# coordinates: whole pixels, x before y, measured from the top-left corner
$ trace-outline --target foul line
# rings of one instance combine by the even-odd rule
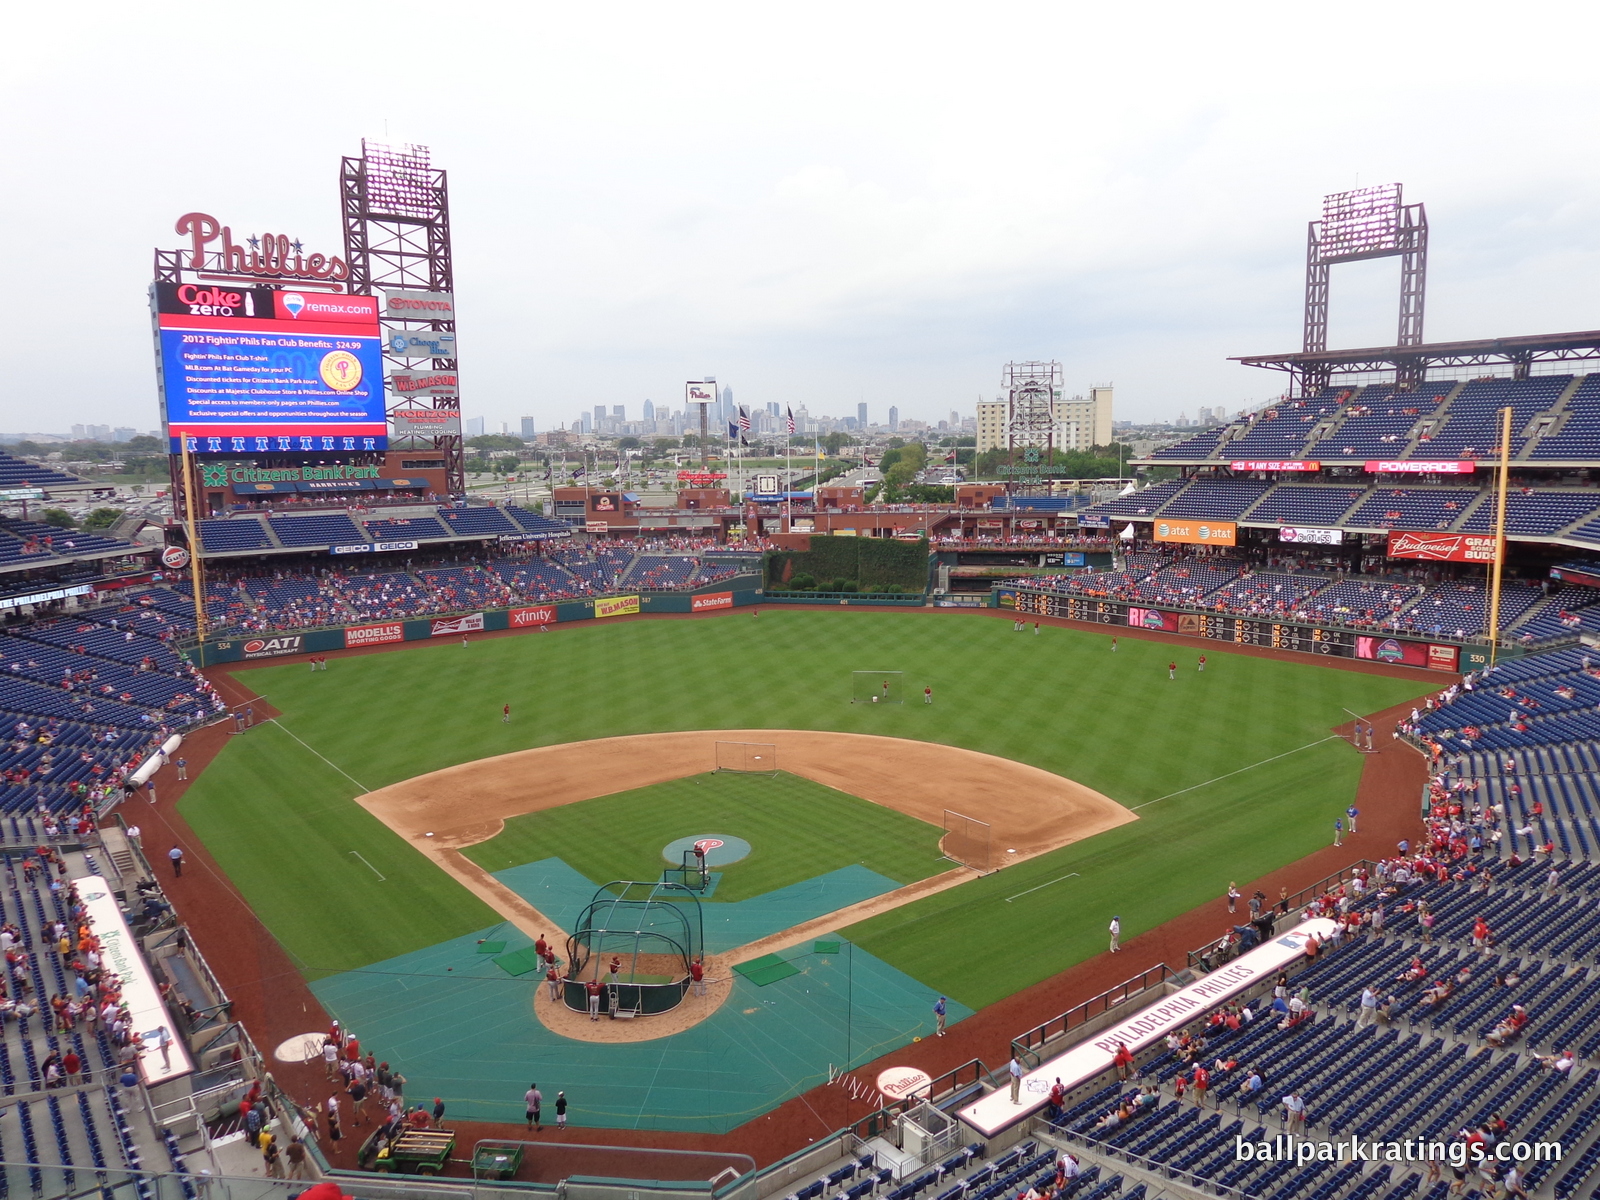
[[[1006,898],[1005,902],[1009,903],[1016,899],[1047,887],[1056,882],[1062,881],[1068,878],[1078,877],[1080,873],[1074,872],[1029,889],[1012,897]]]
[[[1332,734],[1327,737],[1301,746],[1294,749],[1225,774],[1145,803],[1131,807],[1130,811],[1136,811],[1160,801],[1178,796],[1252,769],[1256,767],[1288,756],[1308,748],[1325,743],[1330,740],[1344,740],[1340,735]]]
[[[386,877],[381,874],[375,867],[358,852],[353,850],[348,853],[358,858],[364,864],[368,866],[381,881],[386,881]]]
[[[270,722],[279,728],[313,754],[357,786],[363,793],[367,793],[371,790],[311,747],[281,724],[277,718],[269,718]]]

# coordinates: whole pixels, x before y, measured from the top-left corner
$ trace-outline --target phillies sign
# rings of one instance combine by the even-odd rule
[[[1496,539],[1493,535],[1439,534],[1420,532],[1392,531],[1388,535],[1387,557],[1437,561],[1491,563],[1496,559]]]
[[[247,237],[242,243],[235,243],[231,229],[209,213],[191,212],[179,217],[174,231],[190,238],[189,269],[199,272],[211,272],[229,276],[252,276],[276,279],[298,279],[333,284],[348,280],[350,273],[348,264],[341,257],[305,252],[302,243],[283,234],[266,233]],[[207,250],[214,243],[219,243],[215,249]]]

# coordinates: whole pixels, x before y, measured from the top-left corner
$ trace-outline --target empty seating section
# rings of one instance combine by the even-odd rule
[[[0,490],[29,486],[40,486],[74,484],[85,482],[78,477],[52,468],[30,463],[7,454],[0,454]]]
[[[1513,491],[1508,489],[1506,511],[1506,531],[1507,535],[1549,536],[1595,512],[1600,506],[1600,492],[1539,491],[1525,489]],[[1497,517],[1494,496],[1489,496],[1471,512],[1458,528],[1464,532],[1494,532]]]
[[[1551,461],[1600,460],[1600,374],[1585,375],[1563,407],[1568,415],[1556,433],[1540,438],[1527,457],[1529,462]]]
[[[483,536],[488,537],[504,534],[518,534],[522,532],[500,509],[489,507],[440,507],[438,514],[447,529],[457,536]]]
[[[457,611],[474,608],[505,607],[515,602],[518,598],[500,577],[478,566],[440,570],[421,570],[416,574],[433,589],[439,603],[440,611]]]
[[[1253,504],[1273,486],[1270,482],[1247,479],[1197,479],[1180,495],[1171,500],[1161,511],[1161,517],[1182,517],[1209,520],[1236,520]]]
[[[553,535],[570,534],[572,526],[569,522],[535,513],[516,505],[507,505],[501,510],[506,514],[527,533],[535,535]]]
[[[1520,453],[1525,443],[1521,433],[1533,416],[1551,408],[1571,381],[1571,375],[1551,375],[1520,380],[1504,379],[1473,380],[1462,387],[1449,404],[1442,423],[1427,441],[1420,443],[1412,455],[1413,459],[1434,460],[1491,456],[1499,446],[1502,409],[1509,406],[1514,410],[1512,452],[1513,457]]]
[[[1424,588],[1417,585],[1345,579],[1334,583],[1300,604],[1300,616],[1312,621],[1329,621],[1359,627],[1373,626],[1393,621],[1400,610],[1424,593]]]
[[[1543,605],[1537,607],[1519,624],[1511,630],[1520,642],[1534,644],[1556,638],[1569,638],[1582,631],[1600,632],[1600,589],[1580,586],[1563,588],[1551,595]]]
[[[689,556],[640,555],[627,570],[621,581],[621,586],[649,590],[678,589],[689,585],[695,573],[699,560]]]
[[[78,530],[62,529],[43,523],[12,519],[5,519],[0,528],[22,541],[25,547],[30,544],[46,547],[49,553],[59,556],[69,556],[108,552],[114,553],[130,551],[131,545],[124,541]]]
[[[328,590],[341,600],[350,620],[392,619],[423,615],[435,610],[435,600],[429,589],[411,575],[400,572],[382,572],[362,575],[331,576],[327,584]]]
[[[1302,601],[1318,592],[1328,584],[1327,577],[1261,572],[1247,572],[1222,587],[1208,598],[1211,606],[1230,612],[1251,615],[1288,615],[1294,613]]]
[[[524,562],[494,562],[489,568],[505,583],[516,590],[526,600],[550,600],[574,598],[593,594],[592,586],[575,578],[554,561],[536,559]]]
[[[1264,409],[1248,427],[1246,433],[1224,444],[1222,451],[1228,460],[1292,460],[1301,458],[1303,448],[1317,420],[1316,408],[1297,402]]]
[[[1133,589],[1137,598],[1148,601],[1179,604],[1201,608],[1210,594],[1237,578],[1242,570],[1242,564],[1224,559],[1177,562],[1137,582]]]
[[[426,517],[395,518],[363,521],[362,524],[368,537],[375,542],[416,541],[447,538],[453,535],[436,519],[430,516]]]
[[[1378,488],[1345,520],[1347,526],[1374,529],[1403,529],[1425,531],[1449,529],[1480,494],[1477,490],[1461,488],[1389,488]]]
[[[224,520],[202,520],[198,525],[202,548],[208,554],[231,553],[272,548],[272,542],[261,522],[254,518],[237,518]]]
[[[366,539],[345,512],[289,517],[272,516],[268,518],[268,523],[280,542],[286,547],[314,547],[365,543]]]
[[[1096,514],[1105,514],[1121,516],[1145,516],[1154,515],[1158,509],[1188,485],[1188,480],[1169,480],[1153,484],[1139,491],[1091,506],[1086,512]]]
[[[1397,617],[1395,627],[1449,637],[1460,638],[1480,633],[1487,628],[1489,601],[1485,584],[1473,582],[1448,584],[1433,589]],[[1540,590],[1528,584],[1512,581],[1502,585],[1499,617],[1503,629],[1543,598]]]
[[[1167,459],[1185,461],[1209,458],[1213,455],[1228,427],[1219,427],[1192,436],[1174,445],[1155,450],[1151,455],[1151,459]]]
[[[325,592],[317,579],[309,577],[289,577],[280,579],[248,581],[247,587],[271,628],[281,629],[322,626],[339,623],[344,617],[343,609],[336,595]]]
[[[1449,390],[1448,386],[1432,385],[1419,395],[1396,394],[1392,385],[1374,385],[1361,389],[1345,406],[1342,422],[1308,450],[1308,457],[1325,460],[1391,459],[1400,457],[1409,445],[1415,428],[1423,417],[1433,412]]]
[[[1340,519],[1365,493],[1365,486],[1336,487],[1308,485],[1282,484],[1275,488],[1250,511],[1247,519],[1249,523],[1335,527],[1339,525]]]

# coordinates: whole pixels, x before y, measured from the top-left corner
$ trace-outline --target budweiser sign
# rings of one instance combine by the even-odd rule
[[[1491,563],[1495,560],[1496,538],[1491,535],[1451,534],[1399,531],[1391,531],[1388,537],[1387,557],[1435,561]]]
[[[1477,464],[1469,460],[1453,460],[1449,461],[1367,461],[1363,466],[1366,473],[1404,474],[1470,474],[1475,471]]]
[[[1319,472],[1322,467],[1319,461],[1302,461],[1296,460],[1286,461],[1268,460],[1264,461],[1248,460],[1230,462],[1230,470],[1239,471]]]
[[[247,237],[240,243],[235,243],[231,229],[209,214],[191,212],[179,217],[175,227],[176,232],[191,239],[189,268],[198,272],[210,272],[230,276],[246,276],[277,279],[296,279],[333,283],[348,280],[349,266],[341,257],[305,252],[300,241],[281,234],[266,233]]]

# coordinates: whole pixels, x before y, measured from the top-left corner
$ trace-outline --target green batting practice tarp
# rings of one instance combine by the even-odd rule
[[[825,954],[830,955],[839,953],[841,946],[841,942],[836,940],[818,940],[813,943],[813,953],[821,955]]]
[[[541,961],[536,951],[531,946],[511,953],[498,956],[493,959],[494,963],[515,978],[532,972],[538,968]]]
[[[800,973],[799,969],[775,954],[769,954],[753,960],[736,965],[733,970],[744,977],[756,986],[762,987]]]
[[[476,953],[480,954],[489,955],[499,955],[504,952],[507,944],[505,941],[485,941],[478,944]]]

